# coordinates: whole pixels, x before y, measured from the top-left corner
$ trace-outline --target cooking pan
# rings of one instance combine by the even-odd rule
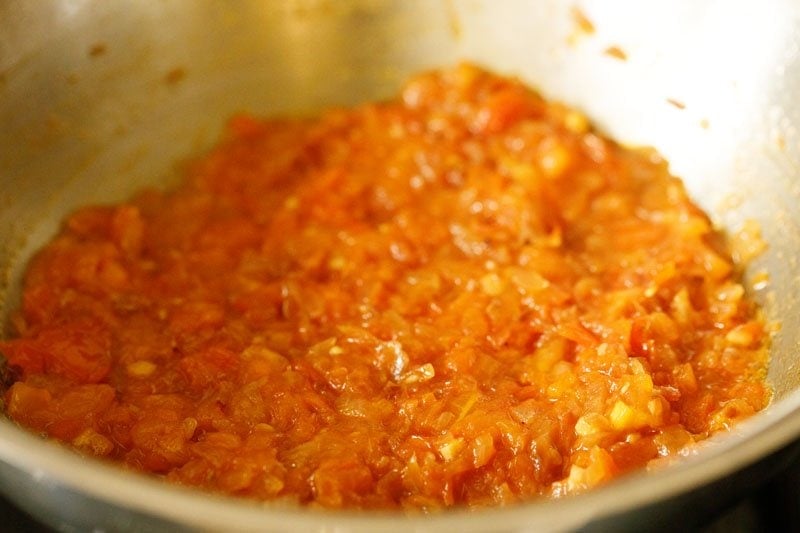
[[[585,495],[496,509],[444,512],[430,516],[305,510],[229,499],[180,488],[82,457],[0,420],[0,492],[42,521],[63,531],[106,530],[500,531],[639,528],[693,524],[769,475],[797,445],[791,445],[800,434],[800,369],[798,365],[800,286],[796,278],[800,227],[800,104],[800,4],[789,0],[766,2],[673,0],[664,2],[547,0],[287,0],[283,1],[95,0],[7,0],[0,4],[0,307],[4,322],[19,300],[21,272],[32,253],[57,231],[60,219],[81,204],[119,201],[143,186],[169,187],[180,174],[180,163],[212,146],[226,118],[242,109],[262,115],[310,113],[321,108],[389,97],[409,74],[468,58],[503,74],[517,75],[546,94],[587,112],[599,129],[627,144],[654,146],[671,161],[671,170],[684,179],[691,194],[716,222],[734,231],[755,220],[770,248],[746,269],[752,292],[780,328],[773,340],[769,379],[775,393],[771,407],[663,471],[633,474]]]

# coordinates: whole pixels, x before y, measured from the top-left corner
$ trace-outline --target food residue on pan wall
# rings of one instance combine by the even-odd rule
[[[593,35],[596,31],[593,23],[579,7],[573,6],[570,11],[573,23],[574,24],[572,38],[577,39],[583,36]]]
[[[452,0],[446,0],[445,5],[449,30],[453,38],[457,40],[461,38],[463,34],[462,25],[456,8]]]
[[[187,74],[186,70],[182,67],[175,67],[167,72],[164,77],[164,82],[168,85],[175,85],[179,83],[184,80]]]
[[[605,49],[604,54],[608,56],[622,61],[626,61],[628,57],[626,52],[620,47],[615,45],[612,45]]]
[[[766,271],[762,270],[757,272],[752,276],[751,281],[753,290],[760,291],[768,287],[771,279],[770,274]]]
[[[738,192],[733,192],[724,196],[716,207],[716,211],[721,214],[734,210],[740,207],[744,202],[744,198],[742,194]]]
[[[107,52],[107,44],[103,42],[98,42],[91,45],[88,50],[88,56],[92,58],[96,58],[103,55]]]
[[[567,38],[568,45],[575,45],[582,39],[596,34],[596,26],[581,8],[574,6],[570,9],[570,13],[572,24],[572,31]],[[603,50],[603,54],[614,58],[621,61],[626,61],[628,57],[627,53],[621,46],[615,45],[609,45]]]
[[[682,110],[686,109],[686,104],[683,102],[679,100],[672,98],[667,98],[666,101],[667,103],[680,110]]]
[[[731,251],[735,262],[741,267],[743,267],[762,254],[767,248],[766,242],[763,238],[760,224],[757,220],[749,219],[744,221],[742,227],[737,231],[731,235],[730,240]]]

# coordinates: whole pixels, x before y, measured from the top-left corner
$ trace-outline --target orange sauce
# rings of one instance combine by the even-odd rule
[[[746,296],[729,250],[656,153],[625,149],[595,132],[581,113],[543,99],[521,83],[465,65],[415,76],[392,101],[326,111],[313,120],[233,117],[219,146],[191,166],[183,185],[169,192],[145,191],[124,204],[84,208],[67,218],[60,233],[34,257],[27,272],[16,337],[0,344],[17,379],[4,394],[7,414],[21,425],[80,450],[182,484],[238,496],[336,508],[401,508],[429,510],[451,506],[487,506],[580,492],[679,452],[765,407],[771,394],[764,382],[768,338],[760,311]]]

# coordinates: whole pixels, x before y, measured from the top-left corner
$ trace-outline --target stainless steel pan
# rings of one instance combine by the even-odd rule
[[[695,456],[659,473],[633,475],[589,494],[553,502],[533,502],[513,508],[423,516],[311,512],[229,500],[177,488],[82,458],[0,420],[0,491],[40,519],[63,530],[172,530],[176,529],[348,531],[431,530],[463,531],[572,529],[582,527],[639,527],[684,521],[718,505],[742,487],[768,474],[772,464],[763,459],[800,436],[799,284],[796,278],[800,216],[800,100],[800,4],[791,0],[762,2],[673,0],[664,2],[548,0],[284,0],[213,1],[167,0],[7,0],[0,5],[0,309],[4,317],[17,304],[20,274],[32,252],[54,233],[62,216],[83,203],[118,201],[144,185],[168,186],[176,178],[176,163],[211,146],[226,117],[241,109],[263,114],[308,112],[332,104],[346,104],[389,96],[409,73],[467,58],[504,73],[517,74],[547,94],[584,110],[607,132],[628,143],[653,145],[666,155],[698,201],[721,223],[735,230],[747,219],[757,219],[771,248],[748,272],[770,271],[770,287],[755,293],[782,327],[775,339],[769,377],[776,391],[772,406]],[[594,23],[594,33],[576,22],[576,6]],[[614,45],[626,53],[625,61],[605,52]]]

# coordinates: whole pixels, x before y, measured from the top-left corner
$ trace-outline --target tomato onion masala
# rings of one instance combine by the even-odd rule
[[[559,497],[589,489],[635,469],[654,467],[766,406],[771,396],[765,381],[769,335],[761,312],[746,293],[726,242],[654,151],[626,149],[595,132],[583,114],[545,99],[519,82],[464,64],[411,78],[395,100],[324,111],[316,118],[232,118],[218,147],[189,166],[183,184],[167,193],[148,189],[122,205],[85,207],[67,218],[59,234],[32,259],[25,278],[21,310],[12,319],[17,334],[0,346],[16,378],[4,395],[7,414],[23,426],[82,451],[184,485],[249,498],[335,508],[434,508],[506,504],[542,496]]]

